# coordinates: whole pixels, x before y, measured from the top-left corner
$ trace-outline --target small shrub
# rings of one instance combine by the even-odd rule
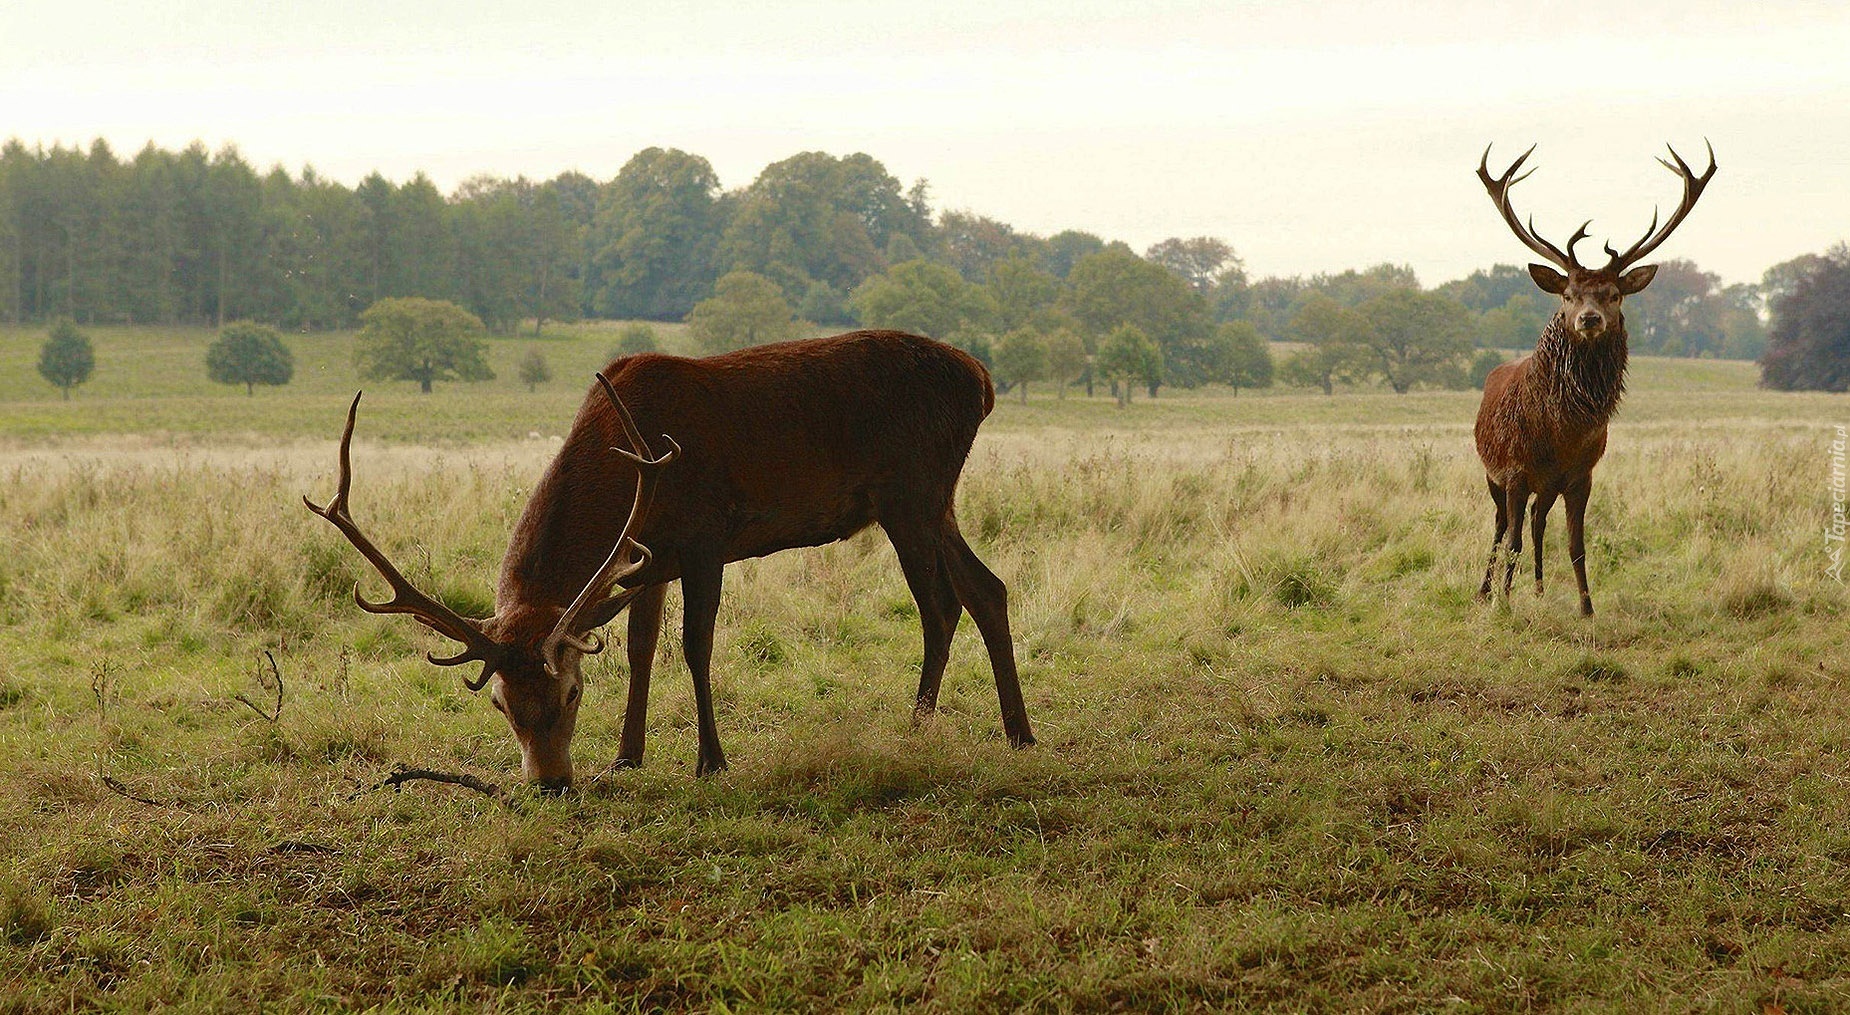
[[[618,342],[610,351],[608,358],[613,360],[632,355],[660,352],[660,346],[655,331],[649,325],[637,323],[627,326],[620,332]]]
[[[529,349],[520,359],[518,365],[518,377],[525,384],[529,392],[533,392],[539,384],[546,383],[552,379],[552,371],[544,354],[537,349]]]

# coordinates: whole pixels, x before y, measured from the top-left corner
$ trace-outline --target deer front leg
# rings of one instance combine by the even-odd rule
[[[1503,597],[1508,601],[1513,583],[1513,577],[1522,549],[1522,534],[1525,512],[1529,496],[1529,489],[1525,479],[1518,477],[1510,482],[1506,488],[1505,505],[1509,525],[1508,552],[1503,583]]]
[[[618,757],[614,767],[640,767],[644,756],[649,691],[653,661],[660,631],[666,585],[654,585],[638,594],[629,607],[626,649],[629,668],[629,683]]]
[[[1504,499],[1504,490],[1487,477],[1487,483],[1491,497],[1495,505],[1495,532],[1482,584],[1478,594],[1480,600],[1487,601],[1491,598],[1494,570],[1507,530],[1507,511]]]
[[[1590,493],[1591,481],[1589,476],[1566,490],[1565,503],[1570,545],[1570,558],[1575,574],[1580,600],[1580,611],[1583,616],[1592,616],[1594,611],[1591,602],[1585,564],[1584,520],[1586,507]]]
[[[1544,534],[1547,516],[1556,498],[1556,493],[1537,494],[1531,513],[1532,552],[1534,557],[1535,592],[1539,598],[1544,591],[1543,573],[1544,569],[1543,556]]]

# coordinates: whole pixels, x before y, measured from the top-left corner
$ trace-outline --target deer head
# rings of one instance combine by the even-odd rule
[[[1550,264],[1530,263],[1529,273],[1540,289],[1562,299],[1561,315],[1571,334],[1581,341],[1599,340],[1623,325],[1620,308],[1623,298],[1643,290],[1655,276],[1656,265],[1631,267],[1656,249],[1688,215],[1717,169],[1711,144],[1708,148],[1709,166],[1699,177],[1671,147],[1671,160],[1657,160],[1682,178],[1684,191],[1680,205],[1660,229],[1657,212],[1643,237],[1622,253],[1605,244],[1609,263],[1594,270],[1580,265],[1574,254],[1574,246],[1588,235],[1586,222],[1569,240],[1564,251],[1539,236],[1531,218],[1526,227],[1510,204],[1509,189],[1530,174],[1515,175],[1534,150],[1534,145],[1498,177],[1488,171],[1488,146],[1476,172],[1508,226],[1526,246],[1546,259]]]
[[[358,527],[348,511],[351,482],[350,449],[360,395],[351,403],[340,445],[337,493],[324,508],[304,497],[307,509],[332,523],[387,581],[393,596],[385,602],[369,601],[355,587],[354,600],[364,611],[380,614],[405,614],[463,647],[452,656],[427,655],[427,660],[442,667],[481,661],[482,671],[463,683],[473,692],[488,687],[492,704],[506,716],[521,750],[523,777],[547,791],[562,791],[572,784],[572,768],[569,747],[582,694],[581,657],[602,651],[603,644],[592,631],[622,611],[641,589],[623,589],[619,583],[647,566],[651,555],[632,535],[651,504],[660,470],[679,456],[680,446],[665,436],[670,450],[655,458],[609,381],[600,374],[598,378],[616,411],[632,449],[611,448],[638,468],[638,480],[629,516],[607,558],[542,636],[505,629],[500,615],[483,619],[466,618],[414,587]]]

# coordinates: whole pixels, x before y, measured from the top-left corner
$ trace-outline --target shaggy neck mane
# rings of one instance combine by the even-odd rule
[[[1624,393],[1624,377],[1628,356],[1628,343],[1623,318],[1619,316],[1604,337],[1591,341],[1575,341],[1562,313],[1556,312],[1537,343],[1524,390],[1532,409],[1544,411],[1548,416],[1593,428],[1606,423],[1616,410]]]

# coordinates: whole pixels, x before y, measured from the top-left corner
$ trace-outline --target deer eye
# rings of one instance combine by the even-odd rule
[[[504,703],[498,695],[491,697],[491,703],[496,710],[506,714],[506,708]]]
[[[574,684],[568,691],[566,695],[565,702],[568,706],[576,702],[580,698],[582,684]]]

